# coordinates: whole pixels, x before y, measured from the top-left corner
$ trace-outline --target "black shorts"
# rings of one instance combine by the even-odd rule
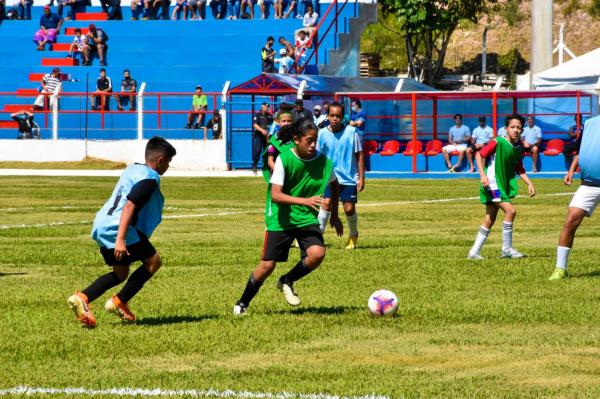
[[[323,236],[317,224],[297,229],[282,231],[266,231],[263,246],[262,260],[266,261],[287,262],[289,250],[294,239],[297,239],[301,252],[301,260],[307,256],[306,252],[308,248],[314,245],[318,245],[324,247],[324,243]]]
[[[540,150],[539,146],[538,144],[534,144],[529,147],[530,148],[524,148],[526,147],[522,146],[522,153],[525,154],[525,153],[529,154],[533,151],[532,150],[534,147],[538,149],[538,153]]]
[[[116,260],[114,253],[114,248],[101,247],[100,251],[105,261],[108,266],[128,266],[137,261],[143,261],[152,257],[157,252],[146,236],[138,232],[140,239],[137,243],[127,246],[128,254],[124,256],[121,260]]]

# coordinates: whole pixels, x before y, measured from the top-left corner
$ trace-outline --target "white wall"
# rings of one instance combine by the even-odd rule
[[[0,160],[5,161],[53,162],[60,161],[80,161],[86,156],[85,141],[79,140],[0,140]],[[225,140],[168,140],[176,148],[177,154],[173,159],[170,167],[180,170],[206,171],[211,170],[226,170],[225,153]],[[136,162],[144,162],[144,151],[147,140],[121,140],[117,141],[87,141],[87,156],[130,164]]]

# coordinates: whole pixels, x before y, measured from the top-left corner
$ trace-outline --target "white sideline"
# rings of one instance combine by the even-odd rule
[[[315,394],[308,394],[285,392],[275,393],[210,389],[206,390],[189,389],[187,390],[164,390],[159,388],[153,389],[131,388],[91,389],[81,388],[51,388],[19,386],[12,388],[0,390],[0,396],[19,395],[33,395],[37,394],[54,395],[84,395],[88,396],[113,395],[121,397],[125,396],[158,397],[172,397],[176,396],[183,397],[206,398],[238,398],[261,399],[389,399],[388,396],[377,395],[373,394],[358,396],[342,396],[319,393]]]
[[[476,197],[466,197],[426,200],[404,201],[360,204],[357,204],[358,207],[369,207],[421,204],[442,203],[460,201],[469,201],[479,199],[479,196]],[[169,215],[163,216],[163,219],[176,219],[199,218],[215,216],[222,216],[241,215],[263,213],[263,210],[249,210],[247,211],[221,212],[211,213],[188,214],[176,215]],[[4,224],[0,225],[0,230],[4,230],[22,228],[39,228],[59,226],[85,224],[92,224],[90,219],[85,221],[61,222],[56,222],[32,224]],[[538,195],[538,197],[569,196],[574,194],[571,192],[564,192],[562,193],[551,193]],[[9,210],[13,211],[19,208],[5,208],[0,210]],[[69,209],[69,207],[62,207],[65,209]],[[42,207],[35,209],[44,209]],[[48,207],[56,209],[56,207]],[[24,209],[31,209],[29,208],[21,208]]]

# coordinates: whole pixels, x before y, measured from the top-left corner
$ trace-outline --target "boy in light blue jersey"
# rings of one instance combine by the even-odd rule
[[[575,193],[569,205],[567,216],[559,236],[559,241],[557,249],[557,258],[555,270],[548,280],[560,280],[568,277],[568,260],[577,230],[585,217],[590,217],[600,202],[600,156],[600,116],[596,116],[585,123],[583,132],[577,140],[575,150],[576,154],[564,179],[565,185],[571,185],[574,173],[580,168],[582,183]]]
[[[355,127],[351,126],[345,126],[342,122],[344,115],[344,108],[342,104],[335,102],[329,106],[328,119],[330,123],[327,127],[320,129],[317,145],[317,150],[333,161],[334,171],[340,185],[340,197],[349,227],[349,237],[345,249],[355,249],[357,245],[358,233],[358,217],[355,206],[358,193],[363,191],[365,182],[365,173],[364,158],[360,136]],[[331,210],[331,194],[327,189],[324,194],[324,200],[318,215],[320,230],[324,232]]]
[[[70,308],[74,311],[77,318],[85,327],[96,327],[96,320],[88,305],[108,290],[118,285],[127,279],[126,283],[120,291],[106,302],[105,309],[117,315],[123,321],[135,321],[136,317],[128,308],[128,303],[161,266],[161,258],[148,239],[161,221],[164,199],[160,189],[160,176],[166,172],[176,151],[174,147],[161,137],[153,137],[147,144],[145,152],[145,164],[135,164],[128,167],[121,176],[109,199],[96,215],[93,225],[92,238],[99,244],[101,253],[107,265],[112,267],[112,272],[99,277],[88,287],[81,292],[77,291],[67,301]],[[129,266],[136,261],[141,261],[142,265],[132,273],[128,280]]]
[[[474,172],[474,168],[473,155],[478,151],[482,149],[493,137],[493,132],[492,128],[486,125],[486,117],[483,115],[479,115],[479,126],[474,129],[473,130],[470,141],[470,145],[468,146],[466,151],[467,157],[470,167],[470,172]]]

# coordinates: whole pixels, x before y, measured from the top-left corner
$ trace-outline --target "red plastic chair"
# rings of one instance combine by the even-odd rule
[[[369,156],[377,152],[378,146],[378,142],[374,140],[368,140],[364,142],[363,147],[363,151],[366,156]]]
[[[545,155],[552,156],[556,156],[562,153],[564,148],[564,144],[563,140],[559,139],[552,139],[547,142],[546,150],[542,153]]]
[[[425,151],[425,155],[428,156],[434,156],[441,153],[442,152],[442,148],[443,146],[441,141],[439,140],[430,140],[426,145]]]
[[[405,150],[402,155],[411,156],[415,153],[420,154],[423,150],[423,143],[419,140],[413,141],[415,140],[412,140],[407,143],[407,145]]]
[[[385,156],[390,156],[395,154],[399,152],[400,148],[400,142],[396,140],[389,140],[391,141],[386,141],[384,144],[383,149],[380,153],[380,155]]]

